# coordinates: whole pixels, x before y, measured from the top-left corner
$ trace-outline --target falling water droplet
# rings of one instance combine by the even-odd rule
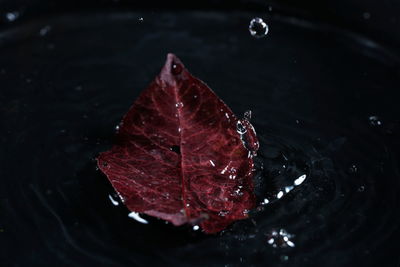
[[[266,36],[269,30],[269,28],[267,24],[260,18],[254,18],[250,21],[249,30],[251,35],[256,38],[261,38]]]
[[[175,106],[178,108],[181,108],[185,105],[181,102],[178,102],[178,104],[177,102]]]
[[[138,20],[140,21],[138,22],[143,22],[144,20],[143,16],[142,18],[141,16]]]
[[[6,13],[6,19],[10,22],[12,22],[18,19],[20,15],[20,13],[16,11],[12,11],[14,12],[10,12]]]
[[[200,227],[198,225],[194,225],[193,228],[194,232],[195,231],[199,230]]]
[[[358,188],[358,192],[362,192],[365,191],[365,187],[366,186],[362,185]]]

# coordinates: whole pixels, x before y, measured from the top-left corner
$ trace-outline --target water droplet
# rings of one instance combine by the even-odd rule
[[[362,185],[358,188],[358,192],[362,192],[365,191],[365,187],[366,186]]]
[[[283,197],[284,194],[283,191],[280,191],[278,192],[276,197],[279,199]]]
[[[261,204],[263,205],[267,205],[270,201],[266,198],[265,198]]]
[[[230,213],[228,212],[230,211],[220,211],[218,214],[218,216],[224,217],[225,216]]]
[[[295,186],[287,186],[284,188],[285,192],[285,193],[289,193],[294,187]]]
[[[215,167],[215,163],[211,160],[209,160],[210,164],[214,167]]]
[[[180,146],[175,145],[171,147],[170,150],[178,154],[180,154]]]
[[[246,120],[250,121],[252,116],[252,111],[250,110],[248,110],[244,112],[244,114],[243,118]]]
[[[267,235],[267,243],[272,246],[276,248],[277,247],[282,248],[291,247],[295,247],[295,245],[293,241],[290,239],[294,237],[294,235],[290,234],[284,229],[280,229],[279,231],[275,230],[273,230],[269,233]]]
[[[20,14],[19,12],[15,11],[11,12],[6,13],[6,19],[10,22],[12,22],[19,18]]]
[[[119,125],[116,125],[115,128],[116,131],[119,131],[120,127]]]
[[[200,229],[201,228],[197,225],[194,225],[193,228],[194,231],[196,231]]]
[[[297,186],[301,184],[305,181],[306,177],[307,177],[306,174],[304,174],[302,175],[294,181],[294,185]]]
[[[50,32],[51,28],[51,26],[47,25],[45,27],[41,28],[39,32],[40,36],[44,36],[46,35]]]
[[[269,30],[269,28],[267,24],[260,18],[254,18],[250,21],[249,30],[251,35],[256,38],[261,38],[266,36]]]
[[[178,108],[181,108],[185,105],[181,102],[178,102],[178,104],[177,102],[175,106]]]
[[[382,122],[381,122],[379,117],[377,116],[371,116],[370,115],[369,120],[370,125],[375,127],[383,125],[382,124]]]
[[[114,206],[118,206],[119,204],[120,203],[116,200],[115,200],[113,196],[109,194],[108,196],[111,202]]]
[[[141,217],[140,217],[139,213],[135,212],[132,212],[128,214],[128,218],[129,217],[135,220],[140,223],[144,224],[148,224],[148,221],[144,219]]]
[[[144,20],[143,16],[142,18],[141,16],[138,20],[140,21],[138,22],[143,22]]]
[[[286,255],[281,255],[280,258],[282,261],[288,261],[289,257]]]
[[[182,71],[182,66],[178,64],[173,63],[172,65],[172,69],[171,70],[172,74],[177,75],[181,73]]]
[[[351,164],[348,168],[348,173],[351,174],[356,174],[358,172],[358,168],[357,165],[353,164]]]
[[[245,134],[247,131],[247,129],[243,124],[241,120],[238,120],[237,123],[237,132],[241,135]]]

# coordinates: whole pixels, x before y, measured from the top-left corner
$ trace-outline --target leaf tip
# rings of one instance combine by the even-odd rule
[[[176,55],[172,53],[168,53],[167,56],[166,61],[161,71],[160,75],[161,79],[169,83],[172,83],[178,76],[182,74],[185,69],[184,65],[181,61]]]

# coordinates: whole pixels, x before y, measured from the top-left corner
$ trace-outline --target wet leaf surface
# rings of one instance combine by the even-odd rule
[[[144,90],[124,117],[118,128],[116,143],[111,150],[101,153],[98,159],[98,165],[102,172],[106,175],[128,209],[134,212],[142,213],[168,221],[177,226],[185,224],[200,225],[205,233],[215,233],[224,229],[234,221],[247,218],[247,212],[255,206],[255,199],[252,178],[253,158],[258,148],[258,143],[254,129],[246,118],[238,119],[224,102],[216,96],[214,92],[201,81],[191,75],[175,55],[168,54],[166,62],[160,73],[145,91]]]

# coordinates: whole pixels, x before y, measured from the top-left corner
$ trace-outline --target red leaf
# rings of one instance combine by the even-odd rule
[[[258,142],[253,128],[247,119],[238,120],[229,108],[202,82],[190,74],[175,55],[168,54],[166,62],[160,73],[145,91],[143,91],[123,119],[117,134],[117,142],[110,151],[101,153],[98,159],[98,166],[108,178],[128,209],[135,212],[142,213],[169,221],[176,225],[189,224],[199,224],[206,233],[215,233],[222,230],[234,221],[246,218],[248,210],[254,207],[255,199],[252,180],[253,156],[258,148]]]

